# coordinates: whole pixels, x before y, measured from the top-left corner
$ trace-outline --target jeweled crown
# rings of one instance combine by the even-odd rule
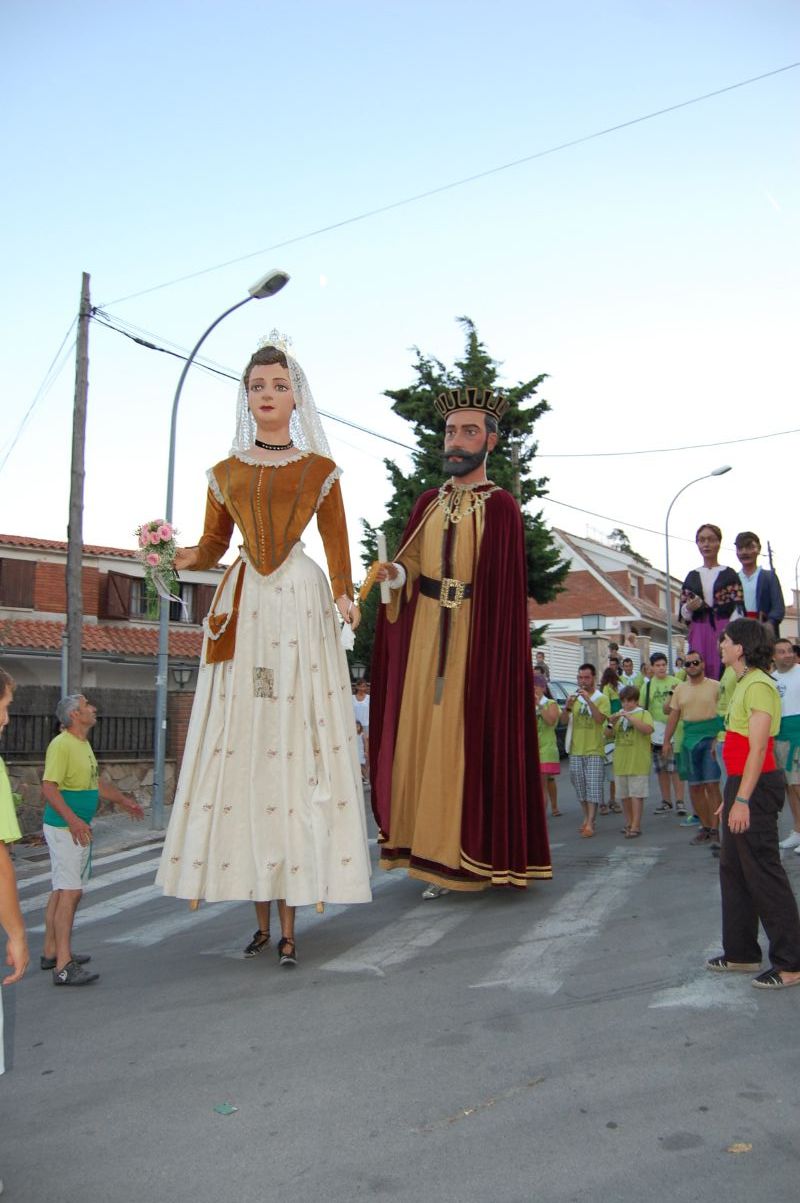
[[[493,415],[498,421],[502,419],[509,407],[509,400],[501,394],[487,388],[466,387],[455,389],[449,389],[439,394],[434,403],[437,410],[445,418],[455,411],[464,409],[479,410]]]

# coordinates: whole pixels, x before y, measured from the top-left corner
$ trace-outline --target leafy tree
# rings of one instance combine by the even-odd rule
[[[470,317],[460,317],[466,340],[463,357],[450,370],[439,360],[415,348],[415,380],[410,386],[384,392],[393,401],[392,410],[411,424],[418,449],[412,453],[413,468],[410,473],[388,459],[384,460],[393,491],[384,528],[390,557],[396,550],[416,499],[427,489],[441,486],[445,477],[442,465],[443,425],[433,401],[444,389],[468,386],[498,388],[498,363],[490,357]],[[569,565],[562,560],[539,510],[531,512],[531,504],[546,493],[547,478],[533,476],[533,462],[539,445],[533,438],[534,423],[550,409],[548,402],[535,396],[546,375],[501,389],[511,404],[501,424],[499,443],[490,456],[488,469],[491,480],[515,494],[520,502],[524,521],[529,595],[542,605],[560,593]],[[373,639],[379,591],[373,590],[365,605],[353,655],[355,659],[368,663]],[[376,557],[376,529],[364,520],[363,562],[367,567]]]
[[[651,562],[634,549],[631,544],[628,536],[624,529],[620,528],[614,528],[610,533],[609,540],[616,549],[621,552],[628,555],[635,561],[644,566],[652,567]]]

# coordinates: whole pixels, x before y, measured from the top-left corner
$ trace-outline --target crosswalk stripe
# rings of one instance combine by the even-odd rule
[[[245,904],[240,901],[212,903],[201,907],[194,911],[190,911],[188,901],[164,897],[164,903],[172,904],[169,913],[155,920],[107,938],[106,943],[131,945],[141,947],[151,947],[172,936],[199,926]],[[176,905],[180,905],[180,910],[173,909]]]
[[[750,975],[735,973],[716,973],[704,969],[682,985],[663,990],[654,995],[648,1004],[649,1008],[658,1009],[677,1007],[682,1009],[705,1010],[725,1008],[753,1015],[759,1010],[756,993],[750,986],[750,977],[755,977],[755,972]],[[708,955],[712,956],[719,947],[717,943],[708,950]]]
[[[758,1012],[758,1000],[754,990],[749,987],[749,980],[757,974],[712,972],[704,968],[704,963],[713,956],[721,954],[719,921],[720,895],[718,882],[714,882],[708,893],[708,906],[699,913],[717,916],[714,929],[709,928],[709,939],[704,952],[697,939],[687,957],[687,975],[682,984],[662,990],[653,995],[648,1008],[661,1009],[676,1007],[692,1010],[709,1010],[719,1008],[728,1008],[750,1015]]]
[[[123,866],[117,869],[92,877],[83,887],[85,895],[147,874],[154,874],[161,857],[156,857],[131,865]],[[26,914],[43,907],[50,895],[50,890],[20,901],[21,913]]]
[[[508,987],[548,995],[556,993],[580,956],[584,946],[594,938],[610,913],[622,904],[633,887],[644,878],[660,857],[662,849],[643,850],[634,855],[626,848],[618,848],[611,852],[608,865],[587,870],[586,875],[556,903],[556,913],[536,920],[521,941],[501,957],[495,972],[470,988]]]
[[[111,899],[105,900],[83,908],[79,908],[75,916],[74,927],[78,928],[116,916],[152,900],[163,896],[160,886],[151,884],[132,891],[123,893]],[[29,933],[38,934],[44,932],[44,923],[27,928]]]
[[[159,850],[163,840],[158,840],[137,847],[106,855],[93,855],[93,865],[99,869],[111,864],[115,863],[148,853],[152,853],[154,849]],[[18,890],[23,891],[29,887],[44,882],[50,882],[51,874],[49,871],[25,878],[18,875],[17,880]]]
[[[181,909],[108,938],[106,942],[141,947],[150,947],[166,939],[216,918],[234,908],[251,904],[240,901],[202,904],[196,911],[189,911],[187,901],[170,899],[164,901],[180,904]],[[363,904],[336,904],[326,906],[324,913],[318,916],[311,908],[299,908],[297,915],[297,929],[298,935],[314,925],[344,912],[352,905]],[[235,949],[227,942],[204,949],[204,954],[220,956],[233,953],[237,956],[241,955],[241,949]],[[373,895],[392,883],[384,877],[372,881]]]
[[[347,952],[324,963],[321,968],[329,971],[349,973],[370,973],[384,977],[386,969],[395,967],[410,959],[422,950],[432,947],[450,931],[469,917],[469,908],[449,905],[440,899],[416,906],[404,916],[396,919],[385,929],[356,945]]]

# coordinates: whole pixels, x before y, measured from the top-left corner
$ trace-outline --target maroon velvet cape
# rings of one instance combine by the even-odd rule
[[[412,867],[459,880],[525,887],[529,879],[552,877],[539,759],[528,620],[524,536],[520,510],[510,493],[498,489],[486,499],[484,529],[473,579],[472,620],[464,691],[465,765],[461,837],[462,857],[473,871],[434,864],[412,856],[409,849],[384,849],[410,860]],[[395,623],[388,622],[381,606],[377,624],[370,678],[370,758],[373,813],[384,841],[390,830],[392,763],[418,591],[418,582]],[[429,490],[418,499],[400,545],[407,544],[434,505],[438,490]]]

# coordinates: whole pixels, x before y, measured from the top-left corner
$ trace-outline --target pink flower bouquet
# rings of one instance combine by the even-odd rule
[[[141,524],[135,532],[138,543],[138,556],[144,566],[148,604],[148,617],[155,617],[158,613],[158,598],[170,599],[179,595],[179,582],[174,567],[174,559],[177,548],[176,540],[177,530],[164,519],[157,519]]]

